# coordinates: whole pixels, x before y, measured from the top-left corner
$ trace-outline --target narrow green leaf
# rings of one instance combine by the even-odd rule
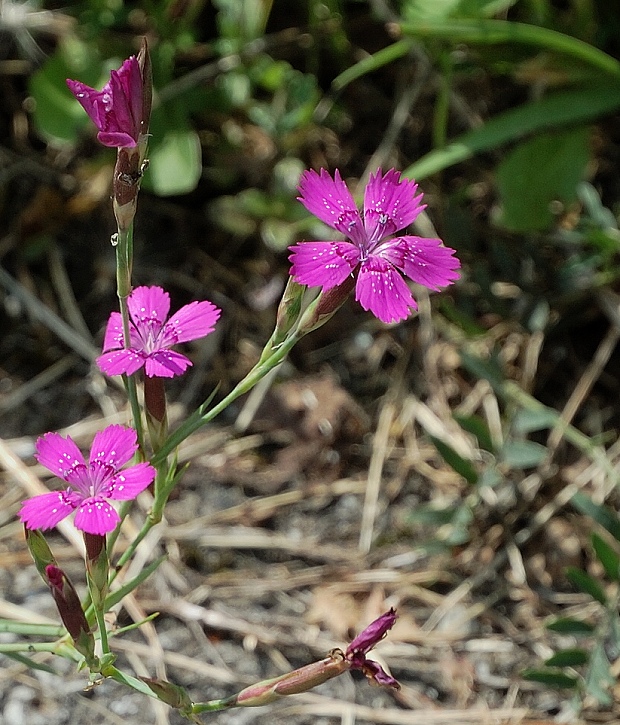
[[[593,547],[606,572],[607,576],[613,581],[620,582],[620,557],[617,553],[600,535],[593,533],[591,538]]]
[[[110,593],[105,600],[105,611],[107,611],[121,600],[127,594],[133,591],[154,572],[167,557],[166,555],[162,555],[147,566],[137,575],[117,590]]]
[[[464,478],[472,485],[478,481],[478,474],[472,463],[461,456],[451,447],[439,439],[433,436],[428,436],[447,464]]]
[[[617,513],[604,506],[594,503],[590,497],[582,492],[577,492],[571,499],[571,503],[579,512],[589,516],[595,521],[612,534],[616,540],[620,541],[620,523]]]
[[[446,39],[453,45],[460,43],[480,44],[484,45],[515,44],[529,45],[568,56],[606,74],[612,79],[620,79],[620,64],[616,59],[590,44],[572,36],[547,28],[518,22],[493,19],[446,19],[406,24],[401,24],[400,29],[403,36],[419,38]]]
[[[567,577],[572,584],[579,589],[604,605],[607,603],[607,598],[603,589],[599,583],[592,577],[582,570],[575,567],[569,567],[566,571]]]
[[[522,672],[522,677],[527,680],[537,682],[554,687],[566,689],[573,689],[577,687],[579,681],[577,677],[572,676],[556,670],[533,669],[529,669]]]
[[[465,416],[456,414],[455,419],[464,430],[475,436],[480,446],[487,451],[493,452],[494,448],[493,443],[489,429],[485,421],[480,416],[474,415]]]
[[[406,55],[411,49],[413,42],[409,39],[404,39],[384,48],[370,56],[366,57],[354,65],[348,68],[334,79],[332,83],[332,87],[334,91],[339,92],[354,80],[378,69]]]
[[[547,624],[546,628],[551,631],[564,634],[579,635],[591,635],[595,630],[594,626],[584,621],[578,620],[571,618],[565,617],[563,618],[559,618]]]
[[[9,658],[10,658],[28,667],[28,668],[45,672],[58,676],[60,676],[60,672],[48,665],[33,660],[29,657],[16,653],[11,653],[7,652],[2,655]]]
[[[583,665],[587,663],[589,659],[588,653],[581,649],[573,648],[559,651],[550,658],[544,662],[545,666],[552,667],[571,667]]]
[[[457,138],[443,148],[431,151],[405,170],[403,175],[420,180],[455,164],[469,159],[478,153],[495,149],[513,141],[524,138],[530,134],[553,128],[586,122],[614,111],[620,106],[620,83],[613,82],[606,85],[591,85],[585,88],[557,92],[505,112],[486,121],[484,125]]]

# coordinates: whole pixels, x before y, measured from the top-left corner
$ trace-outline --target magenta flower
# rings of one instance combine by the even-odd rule
[[[220,309],[208,301],[193,302],[183,307],[168,320],[170,301],[168,293],[158,286],[134,288],[128,299],[130,322],[130,347],[124,347],[121,313],[113,312],[110,316],[105,333],[103,353],[97,360],[98,367],[107,375],[132,374],[144,366],[146,375],[150,377],[172,377],[182,374],[193,363],[185,356],[169,349],[172,345],[200,338],[212,332],[220,315]]]
[[[440,240],[407,235],[392,236],[398,231],[410,225],[425,207],[421,202],[423,194],[416,195],[417,185],[414,181],[402,178],[397,170],[391,169],[383,175],[380,169],[370,178],[365,190],[363,213],[358,210],[351,195],[337,170],[333,179],[324,168],[319,174],[312,170],[303,172],[299,186],[300,201],[313,214],[346,237],[348,241],[320,241],[302,242],[291,247],[291,274],[300,284],[322,287],[324,291],[338,286],[356,272],[356,299],[365,310],[369,310],[382,321],[388,323],[406,319],[412,309],[417,309],[417,305],[400,273],[432,290],[438,290],[458,279],[459,260],[454,256],[454,250],[443,246]]]
[[[391,675],[387,674],[377,662],[366,658],[366,654],[380,641],[384,638],[386,634],[393,626],[397,617],[396,611],[392,608],[374,621],[356,637],[348,646],[345,655],[345,660],[350,663],[351,668],[361,670],[371,682],[381,685],[399,689],[400,685]]]
[[[99,130],[97,137],[101,144],[110,147],[136,147],[140,138],[143,121],[147,123],[150,110],[144,109],[144,87],[142,74],[139,62],[135,56],[130,56],[118,70],[112,70],[110,80],[100,92],[78,81],[67,79],[66,84]]]
[[[75,527],[89,534],[103,535],[113,530],[121,519],[108,500],[132,500],[154,480],[156,471],[149,463],[139,463],[124,470],[120,468],[129,461],[137,450],[137,436],[135,430],[119,425],[111,425],[96,434],[91,447],[89,463],[85,462],[83,455],[70,437],[65,438],[57,433],[48,433],[37,440],[35,459],[70,485],[63,491],[45,493],[24,501],[18,515],[28,529],[50,529],[76,509]]]

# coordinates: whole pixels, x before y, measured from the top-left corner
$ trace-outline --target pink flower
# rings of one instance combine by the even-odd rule
[[[110,147],[135,147],[139,141],[143,123],[148,124],[148,116],[151,110],[145,108],[145,92],[141,68],[138,59],[132,56],[124,61],[120,69],[111,71],[110,80],[100,92],[78,81],[67,79],[67,85],[93,122],[99,130],[97,137],[101,144]]]
[[[159,286],[135,288],[127,299],[130,317],[130,347],[124,348],[121,313],[113,312],[110,317],[106,329],[102,355],[97,360],[98,367],[107,375],[132,374],[144,365],[146,375],[150,377],[172,377],[182,374],[193,363],[185,356],[169,349],[172,345],[200,338],[212,332],[220,315],[220,309],[208,301],[193,302],[183,307],[168,320],[170,304],[169,295]]]
[[[57,433],[48,433],[37,440],[35,459],[70,485],[64,491],[45,493],[24,501],[18,515],[28,529],[48,529],[53,527],[76,509],[75,527],[89,534],[103,535],[113,530],[121,519],[108,500],[132,500],[154,480],[156,471],[149,463],[139,463],[124,470],[120,468],[129,461],[137,450],[137,436],[135,430],[119,425],[111,425],[96,434],[91,447],[89,464],[85,462],[83,455],[70,437],[65,438]]]
[[[393,626],[397,617],[396,611],[392,608],[374,621],[356,637],[349,645],[345,654],[345,660],[350,663],[351,668],[361,670],[371,682],[381,685],[399,689],[400,685],[391,675],[387,674],[377,662],[366,658],[366,654],[380,641],[384,638],[386,634]]]
[[[300,284],[322,287],[324,291],[339,286],[356,271],[356,299],[365,310],[369,310],[382,321],[388,323],[406,319],[417,304],[400,272],[415,282],[437,291],[458,279],[459,260],[453,256],[455,250],[442,246],[441,240],[408,235],[392,236],[398,231],[410,225],[425,207],[421,202],[423,194],[416,195],[417,183],[400,177],[398,170],[392,169],[382,175],[380,168],[371,178],[365,190],[363,213],[358,210],[337,169],[333,179],[324,168],[318,175],[315,171],[305,171],[299,185],[300,201],[313,214],[346,237],[348,241],[321,241],[303,242],[291,247],[291,274]]]

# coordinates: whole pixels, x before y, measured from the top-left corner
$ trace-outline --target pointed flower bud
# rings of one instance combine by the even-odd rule
[[[95,660],[94,650],[95,644],[79,598],[74,586],[62,570],[54,564],[50,564],[45,568],[46,578],[63,624],[72,638],[76,648],[86,659],[89,664],[94,664]]]

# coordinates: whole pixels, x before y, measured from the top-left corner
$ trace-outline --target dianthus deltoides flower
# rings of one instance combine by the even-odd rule
[[[146,133],[142,126],[148,126],[150,111],[150,100],[150,89],[146,89],[139,60],[132,55],[129,59],[125,60],[119,69],[111,71],[109,82],[99,91],[78,81],[67,79],[67,85],[99,131],[97,137],[101,144],[110,147],[135,147],[139,142],[141,133]]]
[[[397,170],[392,169],[383,174],[380,168],[370,179],[365,190],[363,212],[359,211],[337,169],[333,179],[324,168],[319,174],[312,170],[303,172],[299,185],[300,201],[311,213],[346,237],[347,241],[305,241],[290,247],[291,275],[301,284],[321,287],[326,291],[343,284],[350,275],[356,275],[355,296],[360,305],[386,323],[404,320],[417,305],[401,273],[414,282],[436,291],[458,279],[459,260],[454,255],[454,250],[443,246],[441,240],[408,235],[393,235],[411,224],[426,206],[421,203],[423,194],[416,195],[417,183],[402,177]]]
[[[186,356],[169,349],[172,345],[204,337],[213,331],[220,314],[219,308],[207,301],[195,301],[181,308],[169,318],[170,300],[168,293],[158,286],[144,287],[134,288],[128,299],[128,306],[130,318],[130,347],[124,348],[122,320],[120,313],[116,312],[111,313],[106,329],[102,354],[97,360],[98,367],[107,375],[133,374],[143,366],[147,377],[172,377],[182,374],[192,363]]]
[[[96,434],[92,443],[88,464],[73,440],[69,436],[65,438],[57,433],[48,433],[37,440],[35,458],[43,465],[70,485],[65,490],[42,494],[26,500],[17,514],[28,529],[50,529],[75,510],[75,527],[89,534],[103,535],[113,530],[121,519],[108,499],[120,501],[133,499],[153,482],[157,471],[148,463],[140,463],[121,470],[138,449],[136,431],[121,425],[111,425]]]

